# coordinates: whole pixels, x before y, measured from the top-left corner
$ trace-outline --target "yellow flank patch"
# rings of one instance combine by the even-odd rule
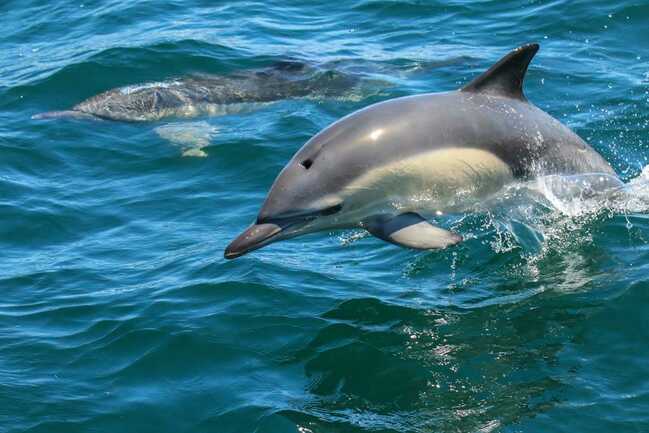
[[[414,155],[374,168],[350,183],[343,192],[346,202],[363,208],[371,203],[390,201],[397,207],[441,206],[465,199],[482,197],[497,191],[506,183],[512,179],[512,171],[506,163],[488,151],[471,148],[447,148]]]

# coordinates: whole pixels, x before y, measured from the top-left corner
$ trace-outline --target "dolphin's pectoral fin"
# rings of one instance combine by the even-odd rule
[[[418,214],[413,212],[409,212],[393,217],[378,217],[365,224],[365,228],[373,235],[383,240],[403,247],[422,250],[435,249],[442,249],[456,244],[462,241],[462,237],[455,233],[435,226]]]

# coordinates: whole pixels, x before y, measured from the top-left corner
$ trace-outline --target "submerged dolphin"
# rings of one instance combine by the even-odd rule
[[[341,96],[360,83],[360,77],[331,70],[321,70],[296,61],[282,61],[266,69],[249,72],[242,72],[227,76],[215,76],[211,75],[187,77],[169,81],[149,83],[113,89],[90,98],[74,106],[71,110],[50,112],[38,114],[32,118],[41,119],[67,117],[137,122],[158,120],[169,117],[193,117],[201,115],[222,114],[239,104],[262,103],[291,98],[311,96],[333,97]]]
[[[465,211],[514,180],[552,174],[602,173],[615,178],[615,172],[599,154],[569,129],[546,113],[527,101],[522,90],[523,80],[529,64],[539,47],[534,43],[514,50],[483,74],[458,91],[398,98],[375,104],[344,117],[310,139],[284,168],[275,181],[254,223],[225,249],[225,258],[235,258],[273,242],[312,232],[332,229],[361,227],[380,239],[405,247],[417,249],[441,249],[458,243],[463,239],[460,235],[433,225],[424,216]]]

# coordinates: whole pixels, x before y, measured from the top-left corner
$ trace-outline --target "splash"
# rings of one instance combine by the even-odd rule
[[[593,287],[593,282],[602,275],[592,270],[601,261],[605,263],[609,254],[610,239],[621,239],[607,234],[626,230],[623,244],[646,244],[641,233],[634,225],[649,209],[649,168],[645,168],[641,175],[625,183],[614,177],[595,173],[565,176],[552,175],[510,185],[489,198],[461,212],[430,217],[435,223],[459,233],[464,237],[464,242],[454,249],[421,253],[411,257],[403,272],[405,278],[425,279],[432,275],[455,296],[461,291],[465,302],[471,306],[515,303],[549,290],[571,293]],[[486,284],[504,288],[498,297],[491,293],[483,297],[480,291],[463,290]],[[506,288],[515,286],[517,281],[524,281],[530,288],[520,292],[511,292]],[[439,281],[439,271],[444,273],[446,280]]]
[[[540,177],[530,181],[512,184],[499,193],[477,206],[473,211],[487,213],[497,220],[524,222],[535,226],[548,219],[553,223],[559,220],[588,221],[603,215],[611,216],[632,213],[641,213],[649,211],[649,166],[643,170],[642,174],[626,183],[614,176],[597,173],[573,175],[551,175]]]
[[[624,186],[625,200],[618,203],[620,205],[619,210],[625,213],[644,213],[649,211],[649,166],[645,166],[640,175],[632,179]]]
[[[632,226],[628,215],[649,212],[649,168],[645,168],[642,174],[626,183],[613,176],[595,173],[565,176],[554,175],[541,177],[530,181],[513,184],[466,214],[452,225],[453,229],[467,235],[466,240],[476,239],[487,246],[493,254],[502,255],[514,254],[523,261],[513,260],[514,265],[507,272],[518,274],[524,273],[528,277],[534,279],[540,275],[540,269],[547,269],[546,259],[561,257],[565,264],[563,272],[571,272],[573,286],[578,287],[581,280],[576,270],[585,267],[583,254],[596,246],[596,233],[611,220],[622,217],[627,221],[626,228],[631,232]]]
[[[585,174],[570,176],[547,176],[538,179],[529,186],[530,190],[540,195],[550,207],[560,214],[571,217],[580,217],[605,213],[611,216],[618,215],[626,215],[632,213],[645,213],[649,211],[649,165],[642,170],[640,175],[625,183],[613,176],[600,174]]]
[[[561,214],[574,217],[587,214],[597,213],[605,207],[609,207],[624,194],[624,183],[615,176],[594,173],[596,174],[584,174],[568,176],[554,175],[537,178],[529,187],[533,191],[541,195],[554,208]]]

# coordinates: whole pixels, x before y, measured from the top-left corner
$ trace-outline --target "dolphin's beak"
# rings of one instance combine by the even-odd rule
[[[258,249],[269,243],[272,239],[282,231],[282,227],[273,223],[264,223],[260,224],[253,224],[248,228],[233,241],[229,244],[225,251],[224,256],[227,259],[234,259],[254,250]]]
[[[253,224],[249,227],[233,241],[229,244],[224,253],[225,259],[234,259],[254,250],[258,249],[278,239],[280,234],[283,239],[296,236],[297,234],[296,230],[302,227],[321,216],[333,215],[342,209],[342,203],[337,203],[333,205],[319,210],[304,212],[290,217],[276,218],[274,222],[265,222]]]

